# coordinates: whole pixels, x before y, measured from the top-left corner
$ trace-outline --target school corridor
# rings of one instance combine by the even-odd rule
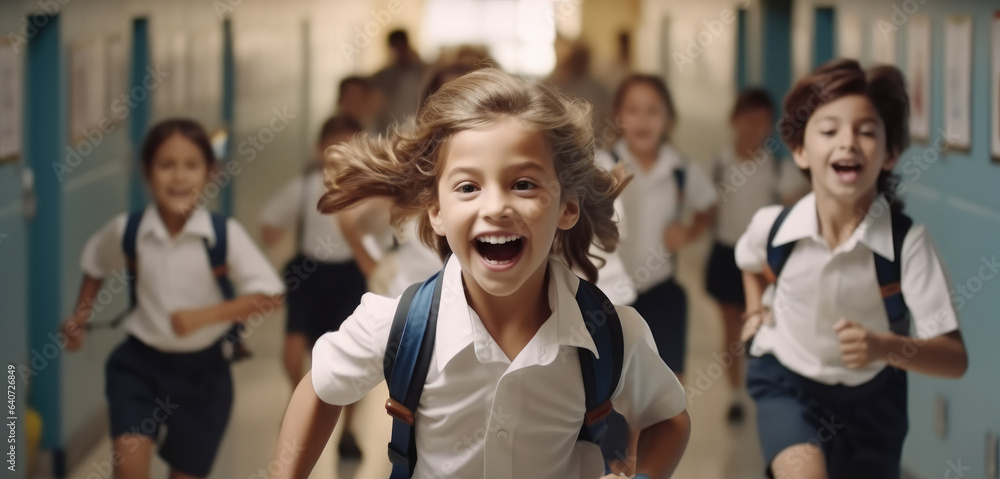
[[[131,305],[124,276],[108,276],[93,302],[93,324],[81,349],[70,351],[61,325],[74,314],[84,272],[80,261],[90,238],[117,215],[142,209],[153,200],[141,163],[147,130],[162,120],[184,116],[202,125],[219,162],[197,200],[208,209],[236,219],[277,275],[298,252],[305,228],[270,239],[261,214],[290,181],[308,176],[325,121],[334,114],[354,114],[360,131],[378,132],[413,113],[431,76],[459,64],[463,73],[486,62],[525,78],[549,82],[593,104],[597,149],[611,148],[622,134],[616,123],[615,90],[635,71],[662,78],[670,90],[675,124],[669,142],[709,177],[719,205],[768,164],[750,162],[726,170],[714,162],[720,150],[735,143],[731,119],[739,92],[754,86],[769,94],[777,111],[794,82],[831,58],[852,58],[864,65],[891,64],[903,71],[908,88],[910,146],[895,165],[906,213],[927,228],[950,275],[948,295],[959,319],[969,367],[960,380],[908,375],[908,430],[902,453],[902,478],[1000,479],[1000,297],[1000,155],[1000,2],[987,0],[281,0],[0,0],[0,364],[7,372],[2,478],[111,478],[114,465],[105,377],[107,359],[128,334],[115,323]],[[690,443],[673,478],[763,479],[765,472],[753,400],[726,380],[739,344],[727,344],[722,311],[705,287],[716,229],[711,227],[680,252],[675,276],[688,296],[686,368],[682,381],[692,424]],[[298,446],[278,443],[278,432],[293,389],[285,368],[286,314],[283,307],[258,308],[243,337],[252,356],[232,364],[233,400],[231,415],[208,478],[264,479],[284,468],[274,452]],[[377,447],[378,461],[339,458],[337,439],[328,444],[310,478],[388,478],[385,445]],[[384,385],[351,412],[356,442],[379,445],[389,440]],[[774,176],[797,172],[776,127],[767,154],[779,160]],[[154,452],[149,477],[169,477],[169,466]],[[393,245],[384,237],[364,239],[369,251]],[[389,45],[390,32],[405,31],[406,48]],[[742,421],[729,418],[734,399],[744,406]],[[300,192],[295,205],[312,206]]]

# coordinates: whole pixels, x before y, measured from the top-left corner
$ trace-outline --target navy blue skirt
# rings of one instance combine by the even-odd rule
[[[823,452],[829,479],[899,479],[902,448],[908,429],[906,372],[887,367],[871,380],[859,386],[829,385],[816,382],[795,373],[785,367],[772,355],[750,358],[747,373],[747,387],[757,406],[758,431],[769,478],[774,476],[769,467],[779,453],[792,445],[808,443],[817,446]],[[792,458],[803,461],[808,458]]]
[[[706,278],[706,291],[719,302],[740,305],[745,305],[745,294],[743,284],[742,271],[738,268],[735,258],[735,248],[716,242],[713,247],[708,264]]]
[[[285,267],[284,276],[287,290],[286,297],[287,312],[286,333],[303,333],[311,344],[328,331],[336,331],[346,318],[350,316],[360,303],[362,297],[367,291],[366,279],[354,260],[341,263],[323,263],[299,254]]]
[[[634,307],[648,324],[661,358],[677,375],[684,372],[686,345],[687,319],[687,300],[686,293],[676,281],[671,278],[638,295]]]

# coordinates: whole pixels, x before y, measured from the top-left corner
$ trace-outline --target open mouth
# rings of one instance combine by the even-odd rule
[[[476,237],[474,241],[474,245],[477,251],[487,264],[498,266],[512,264],[519,256],[524,246],[524,240],[522,236],[518,235],[497,235],[485,234]]]
[[[860,175],[863,165],[857,161],[851,160],[840,160],[842,161],[837,161],[832,164],[833,169],[840,180],[849,183],[855,181]]]

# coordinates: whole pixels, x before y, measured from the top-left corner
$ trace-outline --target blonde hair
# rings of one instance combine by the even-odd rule
[[[591,259],[589,248],[592,243],[609,252],[616,248],[619,238],[613,203],[629,180],[620,174],[613,174],[596,165],[590,105],[562,94],[550,87],[525,81],[495,69],[487,68],[466,75],[447,83],[427,99],[413,121],[392,127],[387,136],[358,135],[350,142],[332,147],[326,151],[326,185],[329,189],[319,201],[319,210],[325,213],[334,213],[368,197],[384,196],[393,199],[392,223],[398,229],[416,216],[421,240],[445,257],[451,250],[444,238],[437,235],[432,229],[427,210],[437,199],[437,185],[444,159],[442,152],[448,139],[456,133],[485,126],[504,117],[510,117],[543,134],[552,156],[563,199],[576,198],[580,207],[580,217],[572,229],[556,231],[552,252],[561,256],[571,268],[578,268],[590,281],[596,281],[598,268]]]

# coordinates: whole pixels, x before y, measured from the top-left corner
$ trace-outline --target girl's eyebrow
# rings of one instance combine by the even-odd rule
[[[512,170],[517,171],[536,170],[544,173],[545,169],[540,165],[536,162],[532,161],[524,161],[507,167],[506,170],[510,171]]]
[[[505,168],[505,171],[517,171],[536,170],[543,173],[546,172],[544,168],[536,162],[530,161],[525,161],[511,165]],[[464,166],[462,167],[457,167],[449,171],[447,175],[449,179],[454,176],[462,174],[466,174],[472,176],[477,176],[481,174],[480,170],[474,167]]]

